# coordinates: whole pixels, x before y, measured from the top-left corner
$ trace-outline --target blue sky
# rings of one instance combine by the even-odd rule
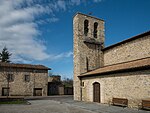
[[[40,64],[47,66],[52,68],[52,74],[58,74],[62,76],[62,78],[66,77],[71,78],[73,77],[73,34],[72,27],[73,16],[78,12],[86,14],[92,11],[92,15],[105,20],[105,46],[111,45],[123,40],[147,31],[150,30],[150,0],[0,0],[0,46],[1,50],[5,45],[12,54],[11,60],[15,63]]]

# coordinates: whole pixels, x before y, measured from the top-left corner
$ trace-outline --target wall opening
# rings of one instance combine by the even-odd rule
[[[9,90],[11,90],[7,87],[3,87],[2,90],[2,96],[9,96]]]
[[[90,21],[86,20],[84,22],[84,35],[87,36],[89,30],[88,25],[89,27],[89,22]]]
[[[34,93],[33,91],[34,95],[35,96],[42,96],[42,88],[34,88]]]
[[[93,32],[94,38],[97,38],[97,33],[98,23],[96,21],[94,24],[94,34]]]
[[[94,83],[93,84],[93,102],[97,102],[100,103],[101,102],[100,99],[100,83],[96,82]]]

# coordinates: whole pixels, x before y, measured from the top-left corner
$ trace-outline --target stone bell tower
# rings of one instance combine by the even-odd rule
[[[99,68],[103,66],[103,54],[102,50],[104,47],[104,21],[95,17],[79,13],[78,13],[74,16],[73,20],[73,24],[74,40],[74,99],[77,100],[81,100],[80,88],[80,84],[81,84],[79,79],[78,76],[89,71]]]

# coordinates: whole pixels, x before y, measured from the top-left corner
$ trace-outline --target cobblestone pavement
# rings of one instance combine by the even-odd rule
[[[49,97],[32,97],[28,98],[31,105],[0,105],[0,113],[150,113],[150,111],[139,110],[135,109],[125,108],[114,106],[110,106],[103,104],[94,103],[90,102],[85,102],[73,101],[72,96],[51,96]]]

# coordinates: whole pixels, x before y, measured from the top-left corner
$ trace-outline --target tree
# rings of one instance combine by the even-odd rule
[[[5,62],[9,63],[11,61],[9,60],[11,55],[13,54],[9,53],[8,49],[6,47],[5,46],[0,54],[0,60],[1,62]]]
[[[1,74],[5,80],[3,80],[3,82],[7,81],[7,94],[8,92],[7,97],[9,96],[9,82],[13,81],[13,76],[12,72],[11,67],[6,67],[8,68],[2,67],[0,69]],[[0,54],[0,62],[4,62],[9,63],[10,62],[9,58],[10,60],[11,52],[10,54],[6,47],[5,46]]]
[[[64,80],[62,81],[65,87],[73,87],[73,79],[68,78],[64,78]]]

